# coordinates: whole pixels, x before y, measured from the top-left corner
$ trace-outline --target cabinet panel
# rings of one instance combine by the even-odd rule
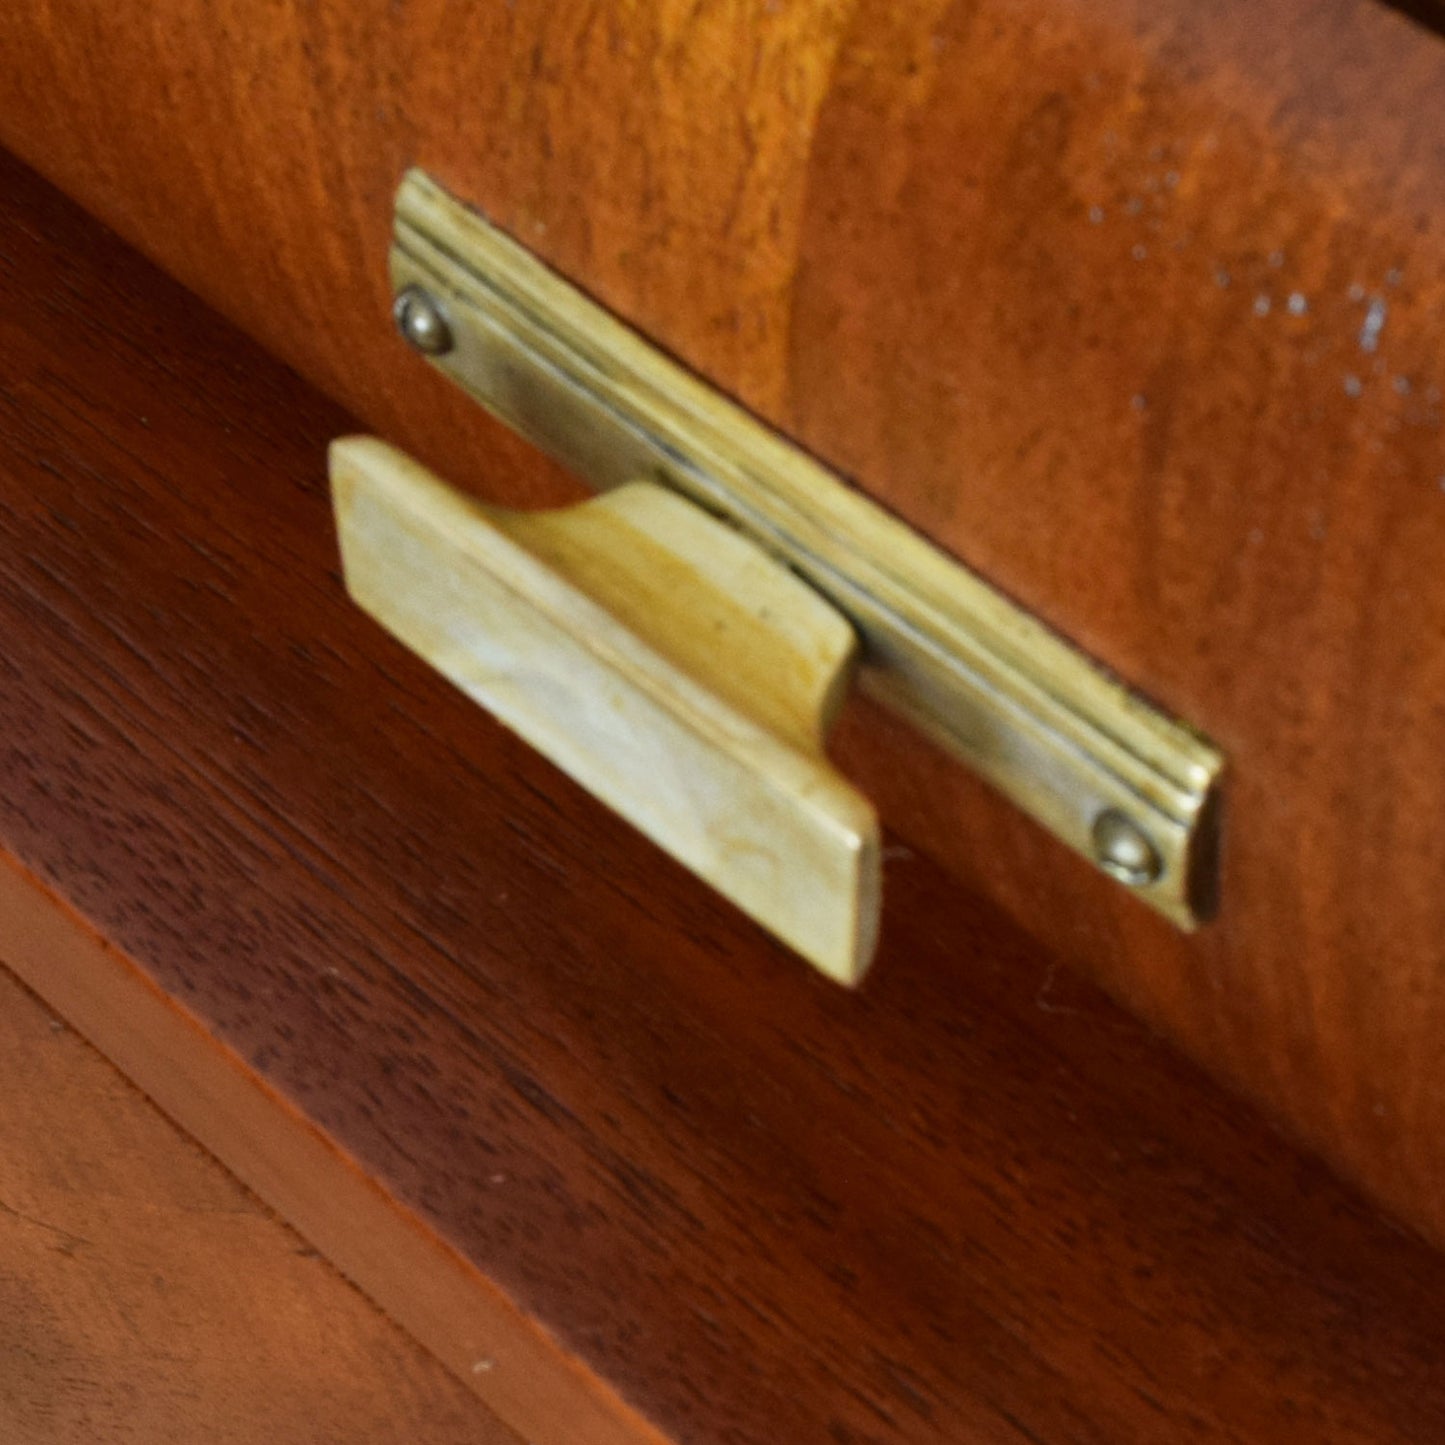
[[[553,1442],[1035,1442],[1404,1445],[1441,1438],[1445,1411],[1445,1259],[1393,1227],[938,866],[896,841],[885,856],[892,902],[876,972],[856,995],[814,976],[479,713],[344,598],[317,453],[350,419],[8,161],[0,173],[0,844],[0,954],[532,1441]]]
[[[134,0],[105,6],[13,5],[0,18],[0,136],[369,423],[447,475],[515,505],[576,495],[397,349],[387,323],[386,249],[393,187],[417,163],[712,380],[791,433],[1224,748],[1231,760],[1220,920],[1192,940],[1179,937],[864,704],[846,720],[838,751],[902,832],[976,887],[1437,1241],[1445,1237],[1445,1089],[1442,1085],[1445,773],[1439,767],[1445,673],[1445,462],[1441,439],[1445,240],[1445,48],[1436,32],[1372,1],[1064,6],[1045,0],[687,4],[346,5]]]

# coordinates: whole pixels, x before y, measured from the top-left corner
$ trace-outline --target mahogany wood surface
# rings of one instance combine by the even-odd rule
[[[445,475],[515,504],[575,494],[402,352],[389,331],[385,261],[393,187],[418,163],[600,298],[976,566],[1150,696],[1210,734],[1231,757],[1220,920],[1184,939],[901,729],[860,707],[842,735],[840,757],[900,829],[1419,1227],[1445,1242],[1445,854],[1442,698],[1445,694],[1445,347],[1445,42],[1427,27],[1369,0],[964,0],[597,4],[595,0],[288,4],[281,0],[39,0],[0,11],[0,137],[335,397]]]
[[[0,1321],[0,1437],[9,1445],[82,1445],[131,1440],[150,1445],[392,1445],[520,1445],[475,1398],[213,1160],[159,1115],[152,1104],[9,973],[0,967]]]
[[[586,1441],[593,1445],[656,1445],[659,1437],[620,1402],[609,1385],[575,1357],[561,1353],[533,1320],[363,1169],[338,1138],[315,1126],[179,1001],[7,853],[0,860],[0,907],[7,957],[54,1007],[105,1050],[114,1063],[247,1182],[350,1278],[364,1283],[392,1315],[494,1410],[533,1440]]]
[[[336,568],[321,454],[350,420],[9,162],[0,198],[0,833],[13,861],[0,871],[5,957],[214,1150],[535,1442],[1009,1442],[1158,1445],[1160,1441],[1414,1445],[1445,1432],[1445,1259],[1393,1228],[981,900],[906,846],[889,848],[890,906],[878,968],[858,995],[818,978],[568,784],[347,604]]]

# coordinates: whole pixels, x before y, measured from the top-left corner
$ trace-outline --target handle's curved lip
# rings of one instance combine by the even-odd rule
[[[818,753],[805,752],[715,696],[499,529],[484,506],[454,491],[408,457],[374,438],[345,438],[330,449],[333,494],[347,588],[361,607],[522,738],[831,978],[851,986],[863,979],[876,945],[882,895],[877,811]]]

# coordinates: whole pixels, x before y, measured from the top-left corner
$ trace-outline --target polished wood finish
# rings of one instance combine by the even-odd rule
[[[476,1399],[217,1164],[158,1114],[154,1106],[8,972],[0,970],[0,1222],[0,1437],[9,1445],[85,1445],[130,1439],[150,1445],[272,1445],[424,1441],[444,1445],[521,1445]]]
[[[1062,5],[1056,0],[690,4],[661,0],[623,10],[582,0],[462,7],[435,0],[388,7],[168,0],[77,7],[49,0],[0,13],[0,136],[308,376],[441,473],[516,505],[576,495],[400,350],[390,333],[385,263],[392,192],[407,165],[421,164],[569,276],[974,565],[1174,714],[1192,719],[1230,755],[1221,918],[1193,940],[1178,936],[916,740],[864,708],[846,722],[839,755],[899,827],[1222,1076],[1244,1089],[1393,1209],[1445,1242],[1445,847],[1441,699],[1445,694],[1445,466],[1441,446],[1445,242],[1445,48],[1437,34],[1370,0]]]
[[[536,1441],[584,1440],[602,1445],[657,1445],[658,1436],[618,1401],[606,1381],[540,1336],[529,1316],[445,1242],[428,1221],[395,1204],[383,1180],[367,1177],[340,1138],[271,1087],[269,1071],[248,1069],[199,1018],[7,854],[0,858],[0,903],[6,958],[61,1012],[94,1040],[183,1127],[189,1129],[346,1273],[382,1301],[389,1313],[503,1418]],[[359,1072],[351,1087],[373,1095],[374,1083]],[[416,1157],[430,1168],[447,1166],[423,1148]],[[284,1015],[272,1025],[280,1037],[295,1035]]]
[[[0,636],[0,837],[14,861],[0,870],[7,957],[170,1109],[535,1441],[1046,1442],[1416,1445],[1445,1433],[1445,1259],[1394,1229],[939,868],[899,844],[887,856],[892,902],[877,971],[856,995],[812,975],[484,717],[347,602],[338,576],[321,456],[348,419],[9,165],[0,186]]]

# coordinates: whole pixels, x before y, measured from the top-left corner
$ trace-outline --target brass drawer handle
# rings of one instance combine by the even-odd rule
[[[1194,928],[1215,906],[1218,796],[1223,757],[1206,739],[1146,701],[1002,594],[669,358],[419,171],[405,177],[397,196],[391,260],[398,324],[409,342],[472,397],[601,491],[642,477],[697,500],[779,559],[847,617],[862,641],[860,685],[978,773],[1071,848],[1184,929]]]
[[[858,640],[847,620],[784,566],[686,499],[647,482],[631,483],[571,509],[530,515],[486,506],[452,489],[408,457],[374,438],[347,438],[331,446],[332,488],[347,587],[355,600],[408,646],[553,762],[825,973],[846,984],[858,982],[873,956],[880,904],[879,825],[874,808],[827,762],[822,743],[855,668]]]
[[[873,949],[879,904],[877,825],[873,809],[825,763],[821,740],[857,657],[860,685],[974,770],[1068,846],[1183,929],[1195,928],[1216,906],[1220,752],[1199,733],[1156,708],[991,586],[648,343],[418,171],[409,173],[397,196],[391,263],[397,324],[411,346],[485,407],[605,494],[596,501],[555,516],[524,517],[463,500],[380,442],[343,441],[332,456],[349,586],[366,608],[580,780],[835,979],[857,981]],[[687,582],[661,596],[657,577],[680,569]]]

